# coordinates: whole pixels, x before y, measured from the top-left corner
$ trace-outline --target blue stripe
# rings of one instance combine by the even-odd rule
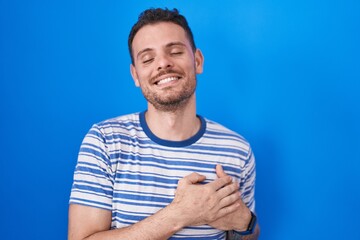
[[[80,154],[84,153],[93,154],[91,155],[96,156],[98,157],[106,163],[108,162],[108,157],[106,156],[102,153],[93,149],[85,147],[81,147],[80,150]]]
[[[90,181],[78,180],[74,180],[74,183],[80,185],[88,184],[92,184],[93,186],[94,182]],[[112,191],[113,188],[111,186],[105,185],[98,183],[96,184],[103,189],[108,189],[108,191]]]
[[[120,180],[116,180],[116,183],[120,184],[124,184],[140,186],[147,186],[166,189],[174,189],[174,186],[158,185],[160,184],[152,183],[136,182],[130,182],[122,179]]]
[[[105,194],[107,196],[112,196],[112,191],[107,190],[103,189],[104,188],[90,186],[86,185],[82,185],[74,183],[73,186],[73,188],[80,190],[84,190],[89,191],[94,193]]]
[[[110,204],[106,204],[102,202],[95,201],[86,199],[72,197],[70,200],[70,203],[73,204],[78,204],[90,206],[98,205],[107,210],[111,209],[112,205]],[[81,202],[86,202],[84,203],[79,203]]]
[[[140,164],[136,162],[124,161],[120,161],[120,163],[129,165],[147,167],[154,167],[162,169],[169,169],[169,163],[168,166],[163,166],[150,163],[142,162],[140,166]],[[170,168],[174,171],[172,172],[181,171],[185,171],[189,172],[189,174],[194,171],[194,168],[176,167],[172,167]],[[206,173],[214,173],[215,171],[215,164],[214,167],[210,169],[207,171],[204,169],[197,169],[196,172],[205,174]],[[171,177],[177,177],[181,178],[184,176],[176,176],[169,176]],[[188,165],[193,167],[195,166],[193,165]]]
[[[225,239],[225,232],[222,232],[218,234],[209,234],[206,236],[190,236],[183,234],[176,234],[170,238],[169,239],[169,240],[176,239],[196,240],[214,240]]]
[[[104,171],[102,169],[98,169],[87,167],[82,166],[78,165],[76,168],[76,172],[92,173],[93,174],[103,176],[108,174],[104,174]]]
[[[144,216],[134,215],[130,215],[122,214],[120,215],[121,217],[121,221],[128,220],[127,223],[131,223],[138,222],[144,219],[150,215],[148,214]]]
[[[141,207],[139,206],[155,207],[159,208],[163,208],[168,204],[161,204],[161,202],[153,203],[152,204],[148,203],[143,203],[139,204],[138,202],[133,202],[125,201],[122,199],[119,200],[115,199],[114,198],[113,203],[118,203],[130,205],[136,206]]]
[[[173,194],[166,194],[156,193],[152,192],[151,194],[155,196],[163,197],[165,198],[169,198],[173,197]],[[114,192],[119,193],[134,194],[139,194],[139,192],[138,191],[124,190],[118,190]],[[143,193],[146,194],[150,194],[148,193]]]
[[[140,123],[137,119],[137,121],[134,121],[131,119],[127,121],[123,121],[119,122],[119,120],[115,118],[116,119],[111,119],[94,125],[104,128],[107,128],[115,126],[119,128],[128,129],[130,129],[134,127],[140,127]]]
[[[102,134],[101,133],[98,128],[94,128],[90,129],[90,130],[87,135],[90,136],[92,135],[98,137],[98,139],[104,140],[102,139],[104,139]]]
[[[122,199],[127,200],[132,200],[140,202],[143,201],[167,203],[169,203],[171,202],[173,198],[155,197],[157,196],[142,195],[138,193],[137,195],[133,194],[118,193],[114,193],[114,198]]]
[[[162,177],[150,176],[143,175],[139,174],[135,175],[131,174],[117,173],[115,177],[121,179],[119,178],[130,180],[137,180],[149,182],[154,182],[158,183],[171,184],[177,185],[178,179],[170,179]]]

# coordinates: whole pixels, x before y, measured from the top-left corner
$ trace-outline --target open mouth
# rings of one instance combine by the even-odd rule
[[[168,77],[155,82],[156,85],[162,85],[170,82],[175,81],[180,79],[180,77],[172,76],[173,77]]]

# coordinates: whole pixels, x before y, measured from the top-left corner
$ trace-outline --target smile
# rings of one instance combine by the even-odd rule
[[[155,83],[156,85],[160,85],[168,83],[179,79],[179,77],[167,77],[167,78],[160,80]]]

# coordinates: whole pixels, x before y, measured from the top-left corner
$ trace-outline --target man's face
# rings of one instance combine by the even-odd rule
[[[134,65],[131,65],[131,73],[136,85],[140,87],[145,97],[156,109],[164,111],[173,111],[182,106],[193,96],[196,86],[196,74],[202,73],[203,57],[199,49],[194,53],[184,30],[180,26],[173,23],[164,22],[143,26],[135,36],[132,45],[134,60]]]

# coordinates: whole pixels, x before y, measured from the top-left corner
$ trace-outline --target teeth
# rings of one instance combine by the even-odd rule
[[[157,84],[164,84],[178,79],[178,77],[169,77],[164,79],[163,79],[158,82]]]

